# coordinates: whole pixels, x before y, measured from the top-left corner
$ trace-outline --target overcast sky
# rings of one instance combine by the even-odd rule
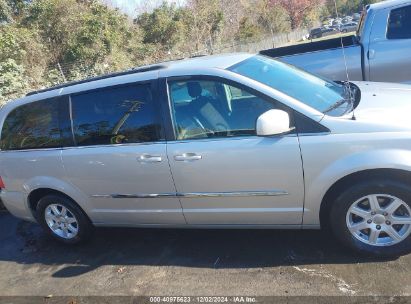
[[[143,0],[105,0],[105,2],[114,6],[118,8],[124,12],[130,15],[134,16],[136,9],[140,3],[141,2],[145,1]]]
[[[129,15],[134,17],[136,15],[136,11],[138,10],[147,9],[153,8],[153,6],[159,5],[164,1],[162,0],[105,0],[103,1],[113,6],[118,8],[122,11]],[[166,0],[169,2],[174,2],[178,4],[182,4],[185,0]]]

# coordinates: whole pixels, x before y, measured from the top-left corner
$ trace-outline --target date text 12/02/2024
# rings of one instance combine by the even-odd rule
[[[193,302],[198,303],[255,303],[257,298],[245,296],[237,296],[229,297],[221,296],[217,297],[213,296],[201,296],[191,297],[187,296],[177,297],[179,296],[171,297],[164,296],[160,297],[150,297],[150,303],[189,303]]]

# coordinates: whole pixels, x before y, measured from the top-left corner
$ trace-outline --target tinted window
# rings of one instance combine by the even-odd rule
[[[392,10],[390,15],[387,34],[388,39],[411,39],[411,6],[404,7]]]
[[[211,81],[192,80],[188,81],[177,81],[169,83],[171,101],[173,109],[175,129],[178,140],[188,139],[243,136],[256,135],[255,127],[257,119],[260,115],[267,111],[276,107],[274,103],[256,96],[244,89],[217,81]],[[186,92],[184,95],[180,92]]]
[[[172,98],[175,103],[184,103],[191,102],[192,99],[188,91],[188,89],[187,85],[177,86],[179,85],[171,85],[170,88]],[[206,89],[208,88],[203,88],[202,94],[207,96],[211,96],[211,93]],[[215,96],[215,91],[214,93],[214,98]]]
[[[153,102],[152,92],[149,84],[142,85],[134,85],[103,89],[82,94],[72,96],[73,123],[75,138],[78,145],[102,145],[111,144],[134,143],[155,141],[159,139],[158,133],[160,128]]]
[[[4,123],[1,136],[1,150],[16,150],[42,148],[50,148],[61,147],[62,143],[60,130],[59,127],[59,101],[56,99],[39,101],[21,106],[13,110],[7,117]]]

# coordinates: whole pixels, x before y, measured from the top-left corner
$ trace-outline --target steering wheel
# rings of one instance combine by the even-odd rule
[[[34,138],[31,136],[27,136],[23,138],[20,143],[20,148],[25,149],[23,148],[28,148],[32,147],[32,145],[36,142]]]
[[[225,136],[230,136],[231,133],[229,128],[226,124],[220,123],[219,122],[216,126],[216,132],[213,132],[214,135],[216,133],[224,135]]]

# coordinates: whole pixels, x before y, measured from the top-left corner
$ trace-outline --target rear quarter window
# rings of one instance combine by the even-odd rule
[[[411,6],[407,6],[398,8],[391,11],[388,23],[387,36],[388,39],[411,39]]]
[[[34,102],[20,106],[10,112],[6,118],[1,133],[1,141],[0,145],[2,150],[19,150],[45,148],[54,148],[62,146],[62,140],[59,122],[59,103],[57,99],[48,99]]]

